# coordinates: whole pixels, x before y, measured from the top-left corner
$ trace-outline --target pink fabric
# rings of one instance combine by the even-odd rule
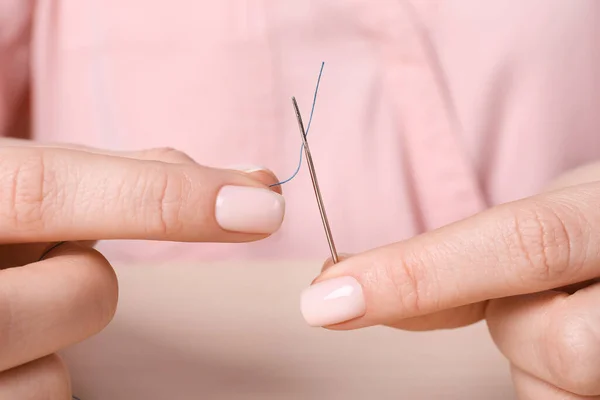
[[[560,172],[600,158],[600,3],[596,0],[452,0],[304,0],[149,1],[145,0],[2,0],[0,12],[0,133],[9,134],[18,105],[29,89],[34,98],[33,138],[40,141],[63,141],[117,149],[169,146],[184,150],[202,163],[217,166],[244,163],[264,164],[285,179],[297,163],[299,140],[289,96],[296,95],[307,117],[320,61],[327,62],[310,139],[338,250],[351,253],[395,241],[476,213],[488,206],[533,194]],[[311,258],[328,256],[327,246],[306,169],[286,187],[287,217],[281,232],[258,244],[230,245],[123,242],[99,245],[111,259],[127,260]]]

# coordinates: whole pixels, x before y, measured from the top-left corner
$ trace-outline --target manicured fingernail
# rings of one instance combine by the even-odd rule
[[[228,167],[228,169],[240,171],[247,173],[251,173],[261,171],[270,171],[266,168],[261,166],[246,164],[242,164],[238,165],[233,165]]]
[[[366,308],[362,288],[356,279],[349,277],[341,277],[319,282],[304,290],[301,299],[301,311],[304,318],[309,325],[319,327],[337,324],[357,318],[365,314]]]
[[[235,186],[224,186],[219,192],[217,197],[215,215],[217,223],[225,230],[237,232],[264,234],[270,234],[278,230],[282,223],[285,211],[285,202],[282,196],[268,189],[262,188]]]

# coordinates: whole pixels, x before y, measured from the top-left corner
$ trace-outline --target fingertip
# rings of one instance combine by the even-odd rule
[[[280,182],[279,181],[275,174],[268,170],[261,170],[249,173],[250,177],[258,181],[266,186],[271,190],[281,195],[283,194],[282,185],[276,184]]]
[[[237,171],[242,172],[246,174],[253,179],[259,182],[268,187],[275,192],[279,194],[283,194],[282,190],[282,186],[278,184],[279,182],[278,178],[272,171],[267,168],[261,166],[251,165],[235,165],[228,168]]]
[[[217,195],[215,210],[215,220],[220,228],[228,232],[269,235],[279,230],[283,222],[285,214],[285,200],[283,196],[266,188],[258,187],[229,185],[221,188]]]
[[[362,326],[360,321],[366,313],[366,301],[362,285],[358,278],[345,269],[341,264],[353,255],[341,252],[338,256],[338,262],[334,263],[333,258],[327,258],[322,267],[321,272],[301,294],[301,313],[306,323],[312,327],[319,327],[330,330],[342,330],[355,329]]]
[[[343,323],[360,317],[364,315],[366,311],[366,305],[361,285],[354,277],[346,276],[317,283],[304,290],[301,297],[301,312],[303,317],[308,325],[314,327],[325,327]]]
[[[325,272],[327,270],[337,264],[333,262],[333,258],[328,258],[324,263],[321,269],[321,273]],[[345,253],[342,253],[338,254],[338,263],[343,261],[351,257],[352,255],[353,254]],[[317,281],[318,277],[313,281],[313,282]]]

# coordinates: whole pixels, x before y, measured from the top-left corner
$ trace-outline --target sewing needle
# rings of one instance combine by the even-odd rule
[[[322,198],[321,192],[319,187],[311,154],[308,144],[302,119],[296,99],[292,96],[292,100],[296,116],[302,139],[304,151],[306,156],[308,168],[310,173],[311,178],[320,213],[327,239],[331,254],[332,260],[335,265],[338,261],[338,256],[332,235],[329,223]]]

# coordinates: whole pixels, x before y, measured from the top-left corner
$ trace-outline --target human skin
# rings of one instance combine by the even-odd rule
[[[308,324],[336,330],[352,330],[375,325],[384,325],[407,330],[427,330],[462,327],[485,319],[495,343],[509,361],[517,394],[523,399],[579,399],[600,398],[600,369],[598,365],[600,321],[597,305],[600,295],[600,286],[596,280],[600,263],[600,213],[597,206],[600,202],[600,164],[592,164],[570,172],[559,178],[545,191],[539,195],[496,207],[470,218],[414,238],[350,257],[335,265],[327,261],[322,273],[303,294],[302,309]]]
[[[572,306],[579,303],[571,287],[529,296],[498,299],[415,318],[398,319],[392,326],[408,331],[443,329],[432,333],[396,332],[383,328],[354,330],[341,336],[336,332],[304,328],[296,312],[296,294],[311,280],[310,271],[319,268],[318,263],[281,261],[267,263],[210,263],[154,265],[148,262],[118,265],[118,270],[125,297],[115,323],[96,337],[68,350],[66,356],[74,374],[78,393],[85,397],[99,396],[119,399],[134,396],[151,399],[173,396],[183,398],[200,395],[217,398],[253,399],[302,398],[387,398],[391,392],[414,398],[485,398],[503,400],[512,398],[507,368],[492,349],[494,343],[475,321],[487,322],[493,338],[510,362],[515,388],[520,399],[583,398],[558,388],[558,379],[551,384],[529,373],[535,365],[569,345],[565,340],[587,330],[586,326],[566,325],[564,331],[547,329],[547,337],[528,340],[534,315],[542,309],[543,302],[523,301],[528,298],[544,300],[556,295],[572,299],[563,302],[566,315],[577,314]],[[545,191],[549,194],[597,179],[598,166],[590,165],[560,176]],[[568,357],[565,365],[575,366],[573,375],[556,375],[563,380],[578,378],[591,379],[584,371],[596,372],[590,363],[578,365]],[[594,341],[582,344],[582,359],[594,360]],[[541,350],[539,355],[524,352],[537,343]],[[587,302],[585,312],[595,312],[593,305]],[[346,329],[340,324],[329,329]],[[139,386],[139,380],[151,381]],[[512,341],[522,341],[519,347]],[[594,322],[593,314],[587,321]]]
[[[250,169],[251,173],[230,169],[215,169],[201,166],[182,153],[169,149],[122,153],[70,146],[41,146],[25,141],[2,139],[0,143],[0,256],[0,351],[0,398],[21,399],[51,398],[59,400],[72,398],[69,374],[56,352],[99,332],[112,320],[117,305],[118,287],[116,276],[109,262],[89,245],[100,239],[140,239],[191,242],[247,242],[263,239],[278,229],[283,219],[285,204],[282,195],[267,186],[277,180],[269,171]]]

